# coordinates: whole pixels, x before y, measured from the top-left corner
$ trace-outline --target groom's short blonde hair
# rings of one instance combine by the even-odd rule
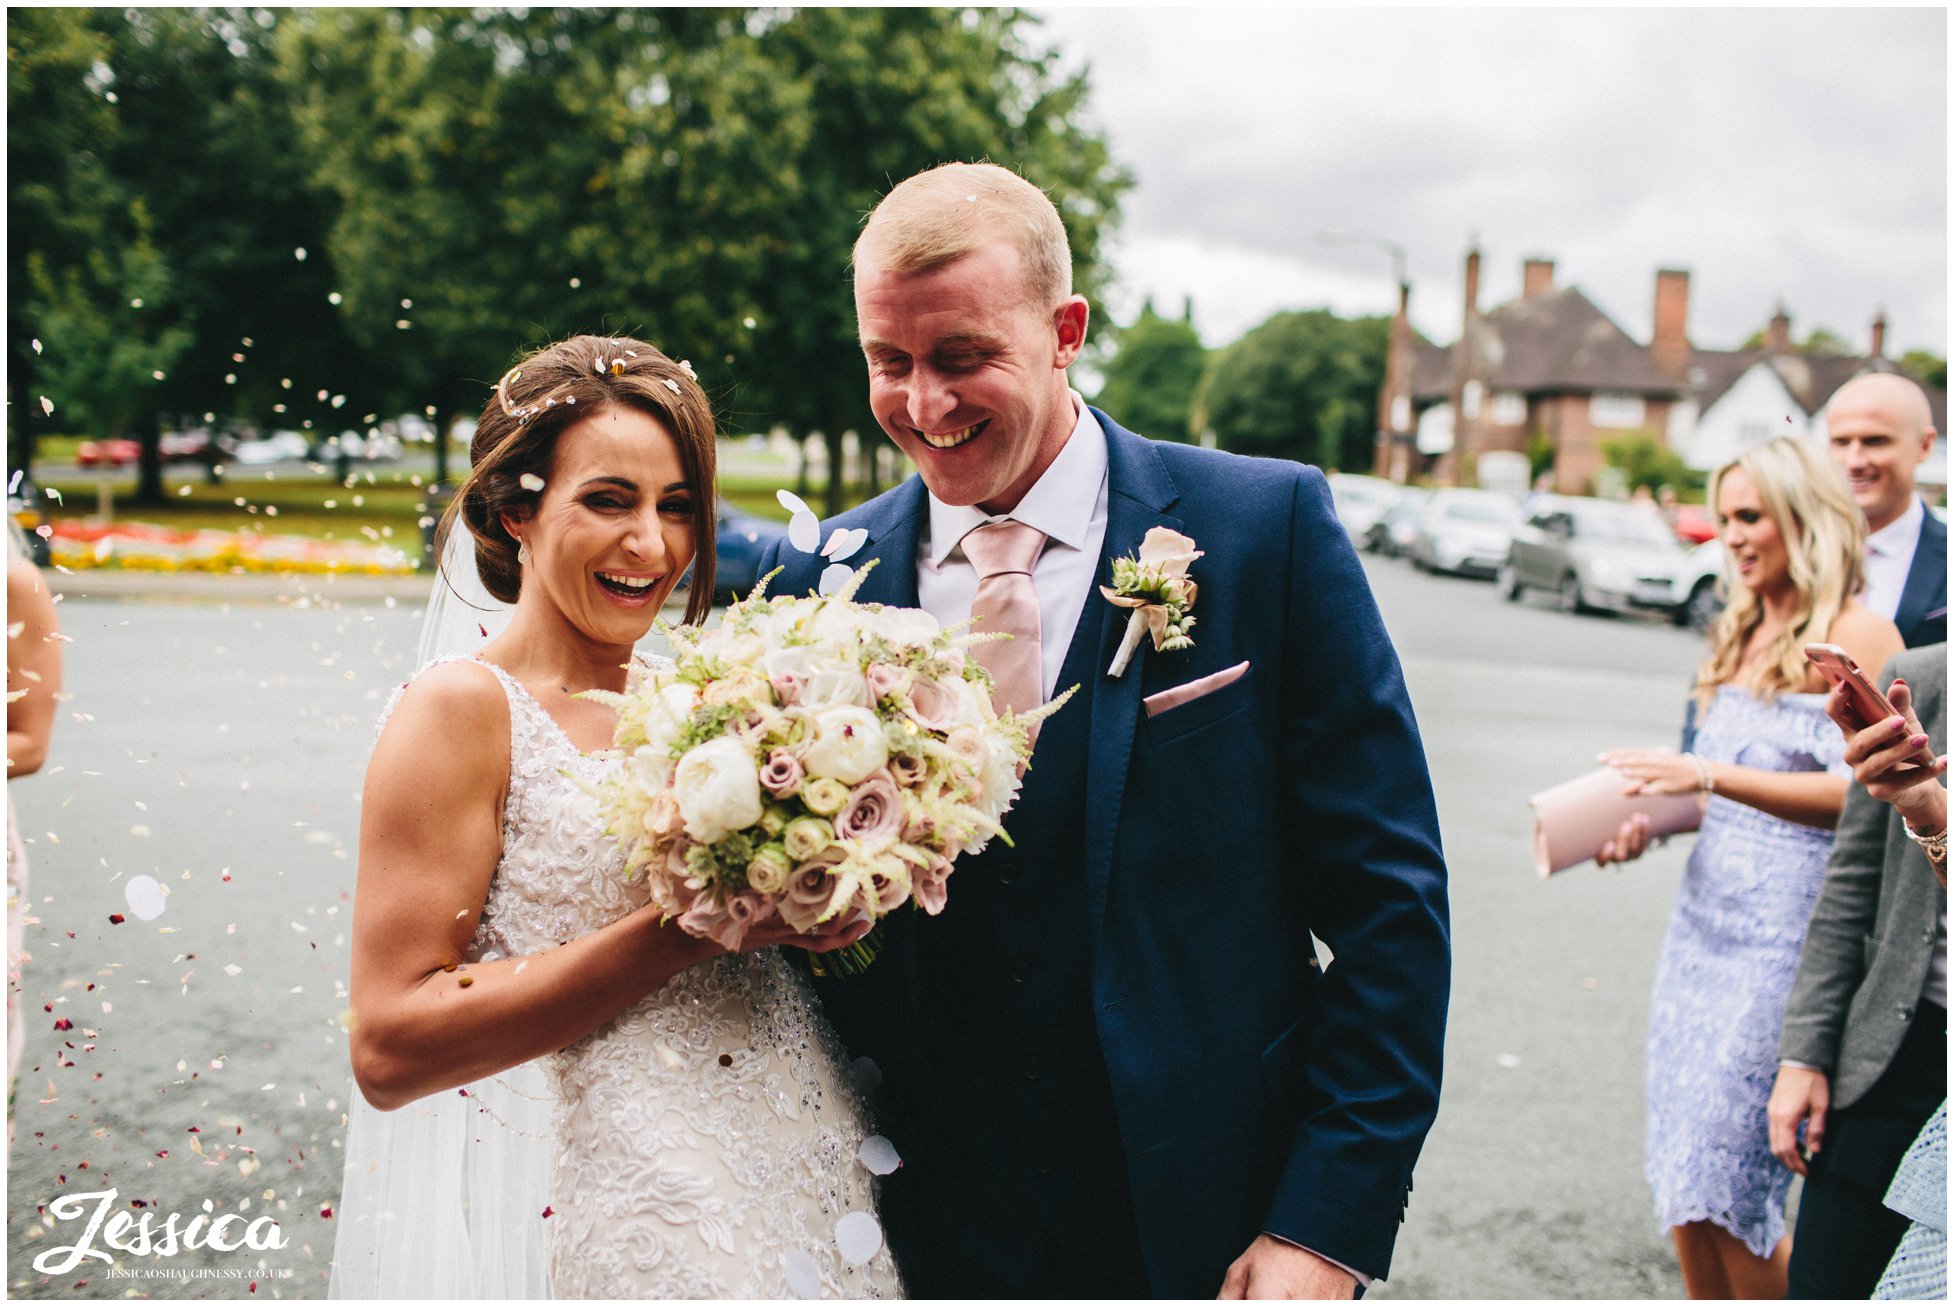
[[[1055,306],[1071,294],[1071,258],[1066,234],[1057,209],[1044,192],[1017,174],[993,164],[948,163],[910,177],[891,190],[870,214],[852,253],[857,271],[868,261],[902,274],[926,272],[953,262],[992,242],[1002,241],[1017,247],[1026,269],[1026,296],[1039,311]]]

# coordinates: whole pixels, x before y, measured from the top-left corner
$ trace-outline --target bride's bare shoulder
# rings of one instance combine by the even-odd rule
[[[444,747],[481,742],[509,734],[508,698],[494,671],[477,660],[464,658],[436,663],[424,669],[404,687],[392,709],[383,736],[416,738],[428,735],[438,738]]]

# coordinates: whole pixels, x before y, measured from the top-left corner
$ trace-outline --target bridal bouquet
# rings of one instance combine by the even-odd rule
[[[761,585],[706,633],[665,626],[676,656],[672,667],[652,670],[628,693],[588,692],[618,711],[616,741],[625,765],[596,790],[608,828],[628,849],[627,874],[646,876],[652,901],[688,933],[737,949],[752,926],[777,916],[803,935],[862,914],[877,920],[913,898],[929,914],[941,912],[954,859],[1004,835],[1000,821],[1019,791],[1029,725],[1059,708],[1066,695],[1026,715],[994,712],[988,675],[965,654],[968,646],[995,637],[942,628],[927,612],[852,601],[866,567],[828,596],[769,598]],[[825,965],[848,974],[872,960],[874,947],[823,954]]]

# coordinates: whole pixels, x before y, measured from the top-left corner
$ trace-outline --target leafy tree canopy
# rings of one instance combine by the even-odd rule
[[[1093,401],[1126,427],[1156,439],[1184,442],[1196,439],[1190,423],[1194,402],[1209,355],[1190,321],[1191,305],[1180,318],[1159,317],[1148,299],[1134,323],[1120,331],[1117,350],[1103,367],[1104,382]]]
[[[1377,395],[1383,379],[1390,319],[1379,316],[1343,319],[1324,309],[1276,314],[1215,356],[1196,405],[1196,423],[1214,431],[1219,447],[1241,453],[1309,461],[1328,469],[1368,469],[1374,445]]]

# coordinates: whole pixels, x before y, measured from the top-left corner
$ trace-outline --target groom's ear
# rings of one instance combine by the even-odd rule
[[[1052,322],[1056,337],[1056,351],[1055,366],[1061,370],[1069,367],[1079,356],[1085,344],[1089,317],[1089,304],[1083,296],[1073,295],[1068,297],[1053,310]]]

